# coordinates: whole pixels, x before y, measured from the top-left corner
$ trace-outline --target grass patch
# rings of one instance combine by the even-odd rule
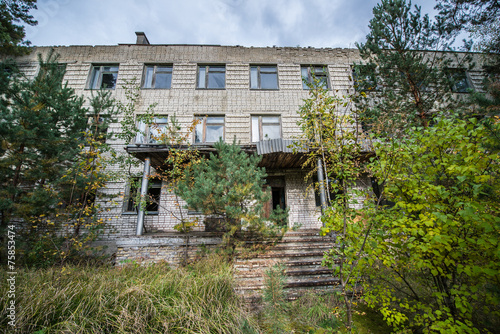
[[[122,268],[68,266],[61,268],[52,268],[41,270],[20,270],[17,275],[16,292],[16,330],[20,333],[252,333],[255,323],[246,311],[234,291],[231,266],[218,257],[211,257],[191,266],[173,270],[163,263],[143,267],[136,265],[129,265]],[[7,323],[7,288],[3,284],[0,293],[0,328],[11,328]],[[7,278],[5,272],[0,272],[1,278],[4,282]]]
[[[235,291],[231,265],[221,257],[213,255],[188,267],[171,269],[165,264],[142,266],[131,264],[120,268],[83,266],[54,267],[46,269],[24,269],[18,271],[16,282],[16,330],[8,325],[7,310],[7,284],[0,285],[0,332],[45,334],[54,333],[238,333],[244,334],[297,333],[319,334],[332,333],[347,333],[343,321],[343,303],[335,293],[308,294],[293,302],[286,302],[283,295],[282,268],[277,267],[268,272],[267,291],[264,300],[263,311],[259,314],[250,314]],[[384,334],[392,332],[382,320],[380,313],[371,310],[359,303],[354,318],[353,334]],[[0,271],[0,279],[5,282],[7,275],[5,271]]]

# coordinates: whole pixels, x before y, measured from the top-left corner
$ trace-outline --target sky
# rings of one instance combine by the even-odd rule
[[[257,46],[293,46],[327,48],[333,47],[354,48],[356,42],[364,42],[367,34],[369,21],[372,17],[372,10],[379,0],[38,0],[38,10],[31,11],[39,25],[32,27],[28,26],[26,39],[36,46],[77,45],[99,45],[134,44],[136,39],[135,31],[145,32],[151,44],[207,44]],[[421,0],[412,2],[422,7],[422,13],[431,13],[435,4],[435,0]]]

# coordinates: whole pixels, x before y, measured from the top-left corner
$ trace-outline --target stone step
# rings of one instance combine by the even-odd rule
[[[340,284],[340,279],[329,277],[331,278],[317,279],[319,278],[308,279],[302,278],[304,279],[299,279],[288,281],[284,284],[284,290],[291,289],[311,287],[319,287],[336,286]],[[264,288],[264,284],[258,284],[261,282],[256,282],[250,281],[254,284],[243,285],[245,286],[240,286],[237,290],[241,295],[248,291],[252,292],[253,291],[261,293]]]
[[[285,276],[300,276],[332,274],[332,269],[324,267],[318,266],[301,266],[293,269],[296,269],[292,271],[289,267],[285,272]],[[241,268],[235,273],[235,277],[239,278],[242,277],[249,277],[262,276],[268,268],[267,267]]]
[[[332,269],[321,266],[324,253],[335,246],[335,238],[319,236],[318,230],[312,231],[295,231],[287,232],[283,239],[272,245],[267,245],[265,252],[256,254],[248,254],[246,258],[236,258],[233,263],[238,287],[237,291],[248,301],[261,299],[265,283],[266,271],[271,268],[274,264],[281,263],[285,266],[285,282],[284,291],[290,300],[295,299],[308,291],[331,289],[340,283],[339,279],[334,277]]]

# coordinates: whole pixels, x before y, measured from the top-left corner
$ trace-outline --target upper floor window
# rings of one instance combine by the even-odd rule
[[[325,66],[302,66],[301,69],[302,81],[303,85],[303,89],[309,89],[308,84],[314,84],[315,78],[324,89],[329,89],[328,78],[328,74]]]
[[[464,93],[468,92],[469,89],[472,88],[469,82],[466,71],[463,69],[447,69],[449,81],[450,79],[451,88],[453,92]]]
[[[225,65],[198,65],[198,79],[197,88],[204,89],[225,89]]]
[[[254,66],[254,65],[250,67],[250,89],[278,89],[278,74],[276,66]]]
[[[224,116],[205,116],[201,117],[196,117],[199,121],[195,128],[195,143],[209,143],[216,142],[220,139],[224,140]]]
[[[142,121],[138,122],[137,126],[138,128],[138,132],[136,138],[136,144],[157,144],[163,142],[163,136],[166,132],[168,124],[168,119],[165,115],[163,118],[154,118],[152,124],[148,125]]]
[[[281,129],[280,116],[251,116],[252,128],[252,142],[255,142],[272,139],[277,139],[281,138]]]
[[[173,67],[168,65],[145,65],[144,77],[143,88],[164,89],[170,89],[171,87],[172,75],[172,71]]]
[[[116,85],[119,67],[118,65],[93,65],[90,79],[89,84],[89,89],[114,89]]]

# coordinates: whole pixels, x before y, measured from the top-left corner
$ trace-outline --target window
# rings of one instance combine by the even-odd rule
[[[97,65],[93,65],[91,75],[89,83],[89,89],[115,89],[117,79],[119,66],[117,65],[103,65],[101,66]]]
[[[168,119],[166,116],[163,118],[154,118],[152,124],[148,125],[142,121],[138,121],[138,132],[136,138],[136,144],[154,144],[161,143],[163,140],[162,135],[166,133],[166,131],[168,124]]]
[[[276,66],[258,66],[252,65],[250,68],[250,89],[278,89],[278,74]]]
[[[148,214],[157,214],[159,210],[159,206],[161,193],[161,180],[157,179],[150,179],[148,183],[148,189],[146,198],[147,202],[145,210]],[[136,203],[141,186],[141,178],[133,178],[130,182],[127,191],[124,202],[124,213],[138,213],[137,202]]]
[[[471,87],[468,80],[467,75],[465,70],[461,69],[449,69],[448,72],[448,77],[450,81],[451,89],[453,92],[462,93],[466,93]]]
[[[225,89],[225,65],[199,65],[198,70],[198,88],[203,89]]]
[[[327,206],[330,198],[330,204],[340,199],[338,198],[343,195],[343,191],[340,189],[333,190],[332,188],[338,186],[338,180],[331,180],[327,178],[323,181],[325,189],[325,196],[326,196],[325,200],[327,201]],[[315,199],[315,203],[316,207],[321,207],[321,199],[320,193],[321,189],[316,172],[313,176],[314,191]],[[329,198],[327,192],[327,184],[330,191]],[[332,185],[333,182],[336,185]]]
[[[281,131],[280,116],[251,116],[252,128],[252,142],[256,142],[264,140],[275,139],[281,138]]]
[[[224,137],[224,116],[205,116],[203,117],[196,117],[199,121],[195,128],[195,143],[206,143],[217,142],[221,138],[223,141]]]
[[[358,65],[352,67],[352,75],[353,85],[356,91],[361,92],[367,92],[379,89],[375,76],[375,68],[370,65]]]
[[[144,77],[143,88],[162,89],[170,89],[171,87],[172,75],[172,71],[173,67],[168,65],[146,65],[144,73]]]
[[[328,89],[329,87],[328,80],[328,76],[327,72],[326,67],[322,66],[302,66],[301,69],[303,89],[309,89],[308,84],[314,84],[314,79],[318,80],[323,88]]]

